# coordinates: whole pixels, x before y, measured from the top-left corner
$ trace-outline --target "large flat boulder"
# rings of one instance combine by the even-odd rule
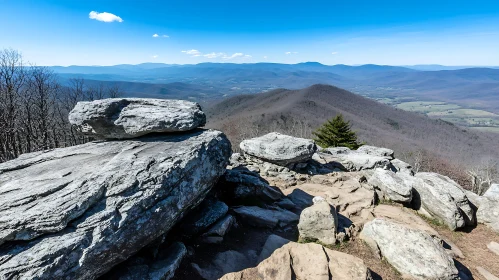
[[[313,140],[294,137],[273,132],[263,136],[242,141],[240,145],[241,150],[248,154],[269,162],[281,165],[287,165],[292,163],[303,162],[311,159],[317,148]]]
[[[454,265],[453,259],[448,255],[443,247],[430,235],[426,232],[403,224],[386,219],[377,218],[372,221],[365,224],[360,237],[375,251],[379,253],[396,269],[404,276],[415,279],[430,279],[453,280],[458,279],[458,271]]]
[[[480,197],[478,208],[476,216],[479,223],[482,223],[490,227],[494,231],[499,233],[499,199],[491,199],[493,198],[482,196],[484,197]]]
[[[0,164],[0,244],[0,279],[93,279],[125,260],[140,249],[165,233],[191,209],[199,204],[225,170],[231,151],[230,143],[222,132],[205,130],[179,135],[163,135],[144,137],[139,140],[113,141],[92,143],[49,151],[26,154],[14,160]]]
[[[381,191],[384,199],[389,200],[396,202],[403,203],[407,203],[411,202],[412,198],[413,186],[419,183],[419,179],[405,173],[395,173],[390,170],[386,170],[377,168],[369,178],[368,183],[372,186]]]
[[[372,146],[368,145],[363,145],[357,149],[357,152],[363,153],[376,156],[385,157],[392,159],[394,158],[394,151],[390,149],[379,147]]]
[[[311,243],[303,244],[291,242],[286,244],[281,243],[270,256],[259,263],[256,267],[250,268],[237,272],[227,274],[220,278],[222,280],[265,280],[269,279],[276,280],[289,280],[296,279],[319,280],[328,280],[332,279],[345,280],[361,280],[372,279],[370,271],[361,259],[341,252],[331,250],[320,245]]]
[[[436,173],[422,172],[416,174],[415,177],[421,179],[421,183],[413,185],[418,195],[419,205],[417,207],[425,213],[444,222],[450,229],[455,230],[467,226],[471,226],[475,224],[474,211],[471,204],[462,188],[456,182],[445,176]]]
[[[371,169],[378,168],[383,168],[387,169],[391,167],[390,161],[390,157],[383,156],[379,156],[380,153],[371,152],[371,154],[365,153],[371,151],[367,149],[363,151],[351,150],[345,147],[336,147],[324,149],[318,153],[318,157],[321,158],[321,163],[324,164],[326,163],[335,167],[350,171],[358,171]]]
[[[188,131],[204,125],[206,122],[206,117],[199,104],[193,102],[182,100],[152,99],[132,98],[112,98],[85,102],[78,102],[74,109],[70,112],[69,117],[70,123],[81,127],[83,133],[99,138],[112,139],[126,139],[138,137],[147,134],[155,132],[171,132]]]

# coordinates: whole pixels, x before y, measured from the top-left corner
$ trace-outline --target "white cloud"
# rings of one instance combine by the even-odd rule
[[[224,60],[230,60],[238,58],[240,58],[245,59],[253,57],[251,55],[240,53],[235,53],[231,55],[221,52],[215,53],[217,52],[208,53],[204,54],[197,50],[193,49],[192,50],[182,51],[181,52],[191,56],[192,57],[198,57],[202,56],[210,59],[219,58],[220,58]]]
[[[154,59],[160,56],[156,55],[153,55],[152,58],[154,58]]]
[[[197,51],[199,50],[191,49],[193,50],[181,51],[181,52],[186,54],[194,56],[198,56],[201,55],[201,52]]]
[[[228,60],[229,60],[240,57],[244,56],[244,54],[242,53],[235,53],[230,56],[225,55],[223,58],[223,59]]]
[[[226,56],[226,54],[224,53],[219,53],[211,52],[213,53],[204,54],[203,56],[207,58],[216,58]]]
[[[330,54],[334,55],[338,54],[338,52],[333,52]]]
[[[94,19],[98,21],[107,22],[123,22],[122,18],[111,13],[107,13],[107,12],[100,13],[95,11],[91,11],[89,14],[89,18],[92,19]]]
[[[263,56],[264,60],[265,59],[269,58],[267,56]]]
[[[161,37],[165,38],[169,38],[169,35],[165,35],[167,34],[163,35],[153,34],[152,37],[156,38]]]
[[[299,52],[291,52],[287,51],[289,52],[285,52],[286,55],[296,54]]]

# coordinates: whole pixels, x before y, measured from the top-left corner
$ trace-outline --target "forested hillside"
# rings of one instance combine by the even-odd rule
[[[340,113],[352,123],[352,128],[358,133],[360,140],[373,145],[393,148],[399,157],[418,166],[423,170],[428,169],[445,173],[462,182],[468,181],[469,172],[472,168],[494,165],[499,157],[499,143],[496,138],[485,134],[477,134],[444,121],[431,119],[420,114],[399,110],[333,86],[323,85],[315,85],[301,90],[289,90],[281,89],[256,95],[246,95],[229,98],[207,109],[208,119],[208,127],[220,129],[226,132],[236,147],[241,139],[253,137],[273,131],[277,131],[301,137],[310,138],[313,131],[328,119]]]

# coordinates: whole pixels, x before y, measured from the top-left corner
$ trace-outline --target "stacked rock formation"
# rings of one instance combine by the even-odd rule
[[[84,133],[106,139],[129,139],[93,142],[82,145],[23,155],[17,159],[0,164],[0,279],[94,279],[167,232],[193,208],[200,204],[225,170],[231,151],[231,146],[224,134],[219,131],[196,129],[205,124],[205,116],[198,104],[186,101],[143,99],[108,99],[89,102],[79,102],[69,116],[72,124],[80,126]],[[171,248],[171,255],[157,261],[161,266],[152,268],[146,272],[158,279],[166,279],[179,264],[179,259],[185,255],[185,246],[176,244]]]

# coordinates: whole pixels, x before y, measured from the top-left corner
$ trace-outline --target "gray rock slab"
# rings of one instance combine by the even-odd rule
[[[74,109],[70,112],[69,117],[70,123],[81,127],[83,133],[99,138],[112,139],[124,139],[135,138],[147,134],[155,132],[175,132],[192,130],[198,127],[203,126],[206,122],[206,117],[199,104],[193,102],[182,100],[154,99],[136,98],[115,98],[90,101],[86,101],[78,102]]]
[[[248,154],[269,162],[281,165],[287,165],[292,163],[303,162],[311,159],[317,148],[313,140],[294,137],[273,132],[263,136],[242,141],[240,145],[241,150]]]
[[[458,272],[451,257],[446,252],[444,248],[430,235],[425,231],[412,228],[403,224],[385,219],[377,218],[365,224],[360,237],[376,251],[378,250],[389,263],[402,274],[417,279],[432,279],[453,280],[458,279]]]
[[[464,227],[468,225],[471,226],[475,224],[474,211],[462,187],[448,177],[436,173],[423,172],[415,174],[415,177],[422,180],[422,184],[416,184],[413,186],[419,196],[421,207],[432,216],[444,222],[450,229],[455,230]]]
[[[0,243],[4,243],[0,248],[0,279],[9,279],[16,277],[24,279],[93,279],[107,271],[165,233],[190,210],[199,204],[225,170],[231,151],[230,143],[222,132],[206,130],[179,135],[150,136],[135,140],[100,142],[22,155],[17,159],[0,164]]]
[[[281,209],[278,210],[266,209],[255,206],[240,206],[233,209],[236,214],[242,219],[242,221],[254,226],[258,227],[262,227],[273,228],[278,226],[283,227],[288,225],[299,221],[299,216],[287,210]]]

